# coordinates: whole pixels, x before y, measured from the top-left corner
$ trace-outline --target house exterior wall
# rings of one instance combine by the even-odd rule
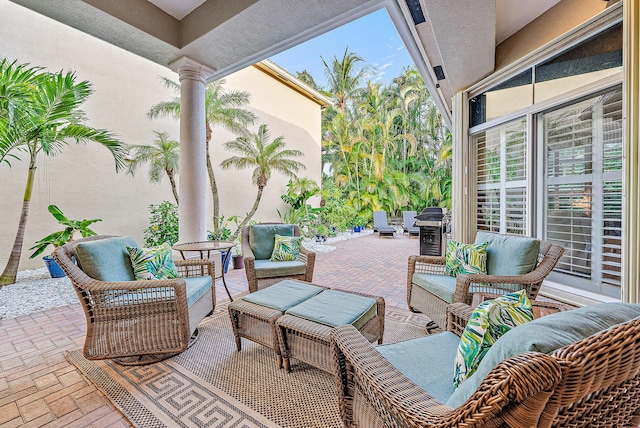
[[[169,118],[149,120],[145,115],[151,106],[161,101],[169,100],[176,95],[160,83],[159,75],[178,81],[177,75],[166,68],[5,0],[0,0],[0,55],[52,71],[74,70],[78,79],[92,82],[94,92],[82,107],[88,116],[88,125],[110,130],[127,144],[151,144],[154,138],[153,130],[167,132],[172,138],[179,139],[179,122]],[[148,205],[173,200],[168,180],[164,178],[160,184],[150,184],[146,167],[141,168],[135,177],[116,172],[112,155],[98,144],[76,145],[72,143],[55,157],[39,156],[38,164],[20,264],[20,270],[42,267],[42,260],[30,260],[28,249],[35,241],[60,228],[47,210],[48,204],[55,204],[71,219],[101,218],[102,222],[96,223],[94,229],[100,234],[131,235],[141,244],[149,216]],[[260,123],[268,123],[272,137],[284,136],[288,148],[301,150],[306,154],[301,160],[308,168],[300,173],[319,182],[321,177],[320,144],[320,105],[279,83],[254,67],[249,67],[228,77],[225,89],[230,90],[245,90],[251,93],[252,103],[248,108],[258,115]],[[22,158],[0,166],[0,265],[4,266],[9,256],[18,225],[27,173],[27,159],[23,153],[15,153]],[[232,134],[214,129],[212,158],[220,191],[221,210],[224,215],[242,215],[250,209],[256,194],[256,187],[250,183],[251,171],[222,171],[218,163],[229,155],[220,147],[221,143],[235,138]],[[259,221],[277,220],[276,208],[286,208],[279,196],[285,192],[288,180],[276,172],[268,183],[255,219]]]

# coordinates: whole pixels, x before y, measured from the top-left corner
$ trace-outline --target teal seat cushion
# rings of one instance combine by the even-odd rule
[[[106,299],[113,304],[124,303],[130,303],[144,298],[156,300],[166,298],[173,298],[174,295],[173,290],[157,287],[150,288],[138,291],[131,291],[124,293],[115,294]],[[186,287],[187,306],[190,307],[204,295],[208,292],[210,293],[212,288],[212,280],[210,276],[194,277],[184,278]]]
[[[290,224],[257,224],[255,225],[251,225],[249,231],[249,240],[251,249],[253,252],[256,260],[270,259],[273,251],[276,234],[283,236],[294,236],[294,227]]]
[[[412,282],[422,288],[428,291],[432,294],[449,303],[453,303],[456,285],[456,278],[448,275],[431,274],[423,273],[414,273],[412,277]]]
[[[257,278],[268,278],[272,277],[302,275],[306,273],[306,264],[302,261],[279,261],[261,260],[255,259],[255,272]]]
[[[457,335],[450,332],[441,333],[391,344],[378,346],[376,348],[390,363],[407,377],[431,395],[445,403],[454,391],[451,374],[453,365],[460,339]]]
[[[526,237],[502,235],[488,232],[478,231],[476,237],[475,243],[478,244],[485,242],[489,243],[487,250],[487,274],[492,275],[510,276],[526,274],[535,268],[540,248],[540,241],[534,238]]]
[[[317,295],[308,299],[301,303],[288,309],[285,313],[291,315],[321,324],[333,327],[340,325],[352,324],[359,329],[376,316],[377,312],[376,300],[371,298],[348,293],[341,292],[336,290],[325,290]]]
[[[242,300],[284,312],[288,309],[320,293],[323,289],[317,286],[296,281],[285,280],[271,286],[242,297]]]
[[[474,374],[461,384],[447,402],[450,407],[457,407],[463,404],[475,391],[489,372],[500,362],[511,357],[519,355],[529,351],[535,351],[548,354],[562,347],[583,339],[615,325],[640,317],[640,304],[616,303],[602,303],[573,310],[551,314],[516,327],[507,332],[491,347],[482,360]]]
[[[213,285],[211,276],[203,276],[201,277],[192,277],[184,278],[186,282],[186,286],[187,302],[189,308],[199,299],[208,292],[210,293]]]
[[[80,268],[90,277],[98,280],[111,282],[132,281],[135,279],[133,270],[127,246],[132,247],[137,247],[137,244],[132,237],[112,237],[93,241],[81,242],[73,247],[73,252]]]

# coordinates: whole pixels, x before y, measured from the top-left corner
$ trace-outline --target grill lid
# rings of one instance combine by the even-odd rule
[[[423,211],[414,218],[419,221],[433,221],[440,222],[444,216],[442,208],[438,207],[430,207],[423,209]]]

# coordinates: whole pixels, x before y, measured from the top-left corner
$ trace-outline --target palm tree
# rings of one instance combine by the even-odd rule
[[[87,126],[82,123],[85,115],[80,106],[92,92],[90,83],[86,81],[76,83],[76,77],[73,72],[59,73],[40,72],[40,68],[32,68],[3,60],[0,63],[0,150],[0,163],[7,162],[9,158],[19,159],[15,152],[28,154],[29,164],[21,214],[16,235],[9,259],[0,279],[0,287],[6,285],[15,283],[21,254],[37,163],[38,155],[42,153],[48,156],[59,154],[71,139],[79,143],[93,141],[105,146],[114,156],[117,172],[125,167],[124,159],[126,152],[123,143],[113,137],[108,131]],[[15,97],[15,93],[20,93],[20,98]]]
[[[239,154],[224,160],[221,164],[222,168],[227,169],[233,166],[239,169],[248,168],[253,168],[252,181],[258,188],[256,199],[252,208],[239,225],[231,240],[235,239],[242,227],[248,223],[256,212],[260,202],[263,191],[271,177],[272,171],[278,171],[293,179],[299,170],[306,168],[303,164],[290,158],[304,156],[301,151],[290,149],[285,149],[284,137],[280,136],[269,142],[270,135],[266,124],[261,124],[257,133],[253,134],[249,137],[242,136],[224,144],[227,149]]]
[[[175,180],[175,176],[178,172],[179,164],[179,142],[175,140],[170,139],[169,135],[165,132],[154,131],[157,138],[154,140],[153,145],[133,145],[128,147],[133,151],[133,156],[128,163],[128,173],[134,175],[140,164],[149,163],[149,181],[152,183],[159,183],[164,173],[169,179],[172,191],[177,204],[179,204],[179,199]]]
[[[328,91],[336,103],[338,110],[344,110],[348,102],[354,95],[358,91],[360,82],[364,77],[367,70],[366,66],[356,71],[357,64],[364,61],[361,57],[352,52],[348,52],[348,47],[346,47],[343,57],[340,61],[335,55],[329,65],[321,56],[325,69],[325,73],[328,80]]]
[[[238,135],[248,135],[247,126],[254,123],[257,118],[254,114],[242,108],[250,102],[250,94],[245,91],[225,91],[223,85],[227,82],[223,79],[209,83],[205,89],[206,150],[206,162],[213,201],[213,217],[214,229],[218,229],[220,205],[218,191],[209,148],[212,135],[212,127],[219,126]],[[169,116],[179,119],[181,102],[180,97],[176,96],[171,101],[161,102],[151,107],[148,113],[149,118]],[[181,85],[166,78],[162,78],[164,85],[175,90],[179,94]]]

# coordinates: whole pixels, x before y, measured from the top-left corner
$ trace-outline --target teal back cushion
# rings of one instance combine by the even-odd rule
[[[249,232],[250,246],[256,259],[261,260],[266,259],[270,259],[273,252],[275,237],[276,234],[283,236],[294,236],[294,227],[290,224],[258,224],[250,226]]]
[[[135,279],[131,262],[127,247],[137,247],[136,241],[131,237],[115,237],[79,243],[73,248],[79,267],[90,277],[98,280],[111,282],[128,281],[132,281]]]
[[[549,354],[562,347],[583,339],[618,324],[640,317],[640,304],[618,303],[602,303],[573,310],[551,314],[514,328],[507,332],[491,347],[482,360],[474,374],[461,384],[450,398],[446,404],[452,407],[457,407],[464,403],[475,391],[487,375],[497,364],[506,359],[531,351]]]
[[[486,266],[487,268],[487,274],[508,276],[521,275],[529,272],[535,268],[540,248],[540,241],[534,238],[526,237],[502,235],[488,232],[478,231],[476,237],[475,244],[480,244],[488,241]]]

